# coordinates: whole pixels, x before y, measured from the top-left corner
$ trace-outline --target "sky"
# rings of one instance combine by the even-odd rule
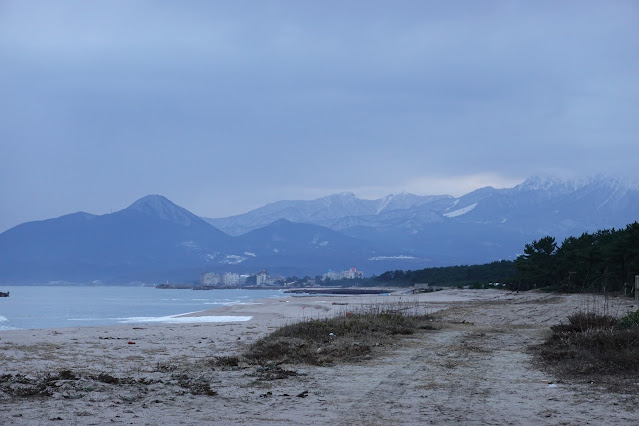
[[[203,217],[223,217],[241,213],[281,199],[312,199],[348,190],[365,199],[405,191],[421,195],[440,194],[462,195],[481,186],[512,187],[532,175],[585,176],[604,172],[639,180],[639,1],[334,1],[55,1],[0,0],[0,232],[26,221],[48,219],[80,210],[99,215],[124,208],[143,196],[157,193]]]

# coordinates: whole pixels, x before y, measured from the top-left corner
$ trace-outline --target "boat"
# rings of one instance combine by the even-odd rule
[[[9,297],[9,294],[11,293],[7,292],[0,292],[0,297]]]

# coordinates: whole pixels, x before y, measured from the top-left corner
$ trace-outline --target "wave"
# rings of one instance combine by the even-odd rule
[[[232,302],[208,302],[203,304],[208,305],[218,305],[227,306],[246,305],[260,305],[264,303],[250,302],[230,301]]]
[[[4,322],[9,320],[5,317],[0,315],[0,322]]]
[[[118,318],[118,322],[127,324],[130,323],[146,323],[150,322],[171,324],[188,323],[203,323],[226,322],[243,322],[251,320],[253,316],[206,316],[184,317],[179,316],[184,314],[179,315],[158,317],[138,317]]]
[[[96,321],[113,320],[117,320],[117,318],[68,318],[65,320],[72,321]]]
[[[8,326],[0,326],[0,331],[4,331],[19,330],[19,328]]]

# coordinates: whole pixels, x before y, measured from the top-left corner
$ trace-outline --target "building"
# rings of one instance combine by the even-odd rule
[[[205,286],[208,285],[219,285],[221,281],[220,275],[216,273],[203,273],[201,277],[201,285]]]
[[[344,270],[341,274],[341,278],[344,279],[359,279],[363,278],[363,272],[359,271],[355,268],[351,268],[348,270]]]
[[[324,281],[328,279],[331,280],[339,280],[342,278],[342,274],[341,273],[333,272],[330,268],[329,271],[327,273],[323,274],[322,279]]]
[[[263,270],[257,274],[256,277],[256,285],[259,286],[263,286],[268,284],[269,282],[269,278],[268,273],[265,271],[267,270]]]
[[[236,273],[228,272],[224,274],[222,279],[222,283],[227,286],[236,286],[240,284],[240,275]]]

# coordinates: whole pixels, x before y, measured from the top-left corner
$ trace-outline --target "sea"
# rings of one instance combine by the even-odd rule
[[[255,304],[260,299],[284,297],[282,290],[253,290],[235,289],[203,290],[199,291],[187,289],[157,289],[153,287],[91,286],[1,286],[0,291],[10,292],[10,297],[0,297],[0,331],[26,329],[49,329],[67,327],[90,326],[142,323],[224,322],[228,321],[249,320],[250,317],[207,316],[183,318],[176,318],[180,315],[207,310],[218,307],[241,304]]]

